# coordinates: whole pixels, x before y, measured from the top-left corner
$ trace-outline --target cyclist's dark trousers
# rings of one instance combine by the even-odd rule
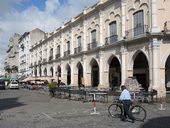
[[[132,120],[134,120],[134,117],[133,117],[131,112],[129,110],[131,104],[131,100],[123,100],[122,103],[123,101],[124,114],[124,118],[123,116],[124,120],[127,116]]]

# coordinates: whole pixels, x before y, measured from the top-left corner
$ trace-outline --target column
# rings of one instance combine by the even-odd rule
[[[120,49],[121,55],[121,84],[124,84],[127,76],[126,75],[126,59],[127,49],[123,46],[121,46],[121,51]]]
[[[83,42],[81,43],[83,43],[82,47],[83,45],[82,51],[86,51],[87,49],[87,42],[88,44],[86,37],[87,32],[86,29],[87,23],[86,25],[85,20],[84,18],[83,25],[83,35],[84,33],[83,38]]]
[[[99,57],[99,87],[102,87],[100,88],[104,87],[104,66],[103,62],[104,62],[103,52],[102,51],[98,54],[100,54]]]
[[[60,56],[63,57],[64,55],[64,47],[63,34],[61,32],[61,43],[60,47],[61,45],[60,52]]]
[[[61,82],[65,82],[63,83],[67,84],[67,76],[66,71],[64,66],[65,66],[63,63],[63,61],[61,61]]]
[[[70,48],[70,54],[74,54],[74,30],[75,29],[71,28],[71,35]]]
[[[156,1],[158,0],[151,0],[151,32],[157,32],[158,31],[157,20],[157,10]]]
[[[100,19],[99,23],[100,21],[99,26],[100,24],[99,30],[100,28],[99,33],[99,45],[102,46],[103,46],[105,42],[103,42],[103,14],[101,10],[100,9],[99,15]]]
[[[121,24],[122,22],[121,28],[122,26],[121,31],[122,29],[121,34],[122,38],[125,37],[125,28],[126,30],[125,26],[126,16],[126,10],[125,12],[126,8],[126,4],[125,0],[121,0],[121,16],[122,14],[121,21],[122,19]]]
[[[152,46],[152,78],[153,88],[156,88],[157,89],[159,84],[158,77],[158,72],[159,74],[158,69],[159,71],[158,66],[158,52],[159,46],[158,41],[155,37],[155,39],[153,39]]]

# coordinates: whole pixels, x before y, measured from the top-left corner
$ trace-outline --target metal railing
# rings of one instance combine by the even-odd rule
[[[70,50],[68,50],[64,52],[64,57],[68,56],[69,54],[70,56]]]
[[[87,50],[95,49],[97,46],[97,42],[95,41],[96,42],[89,43],[87,48],[89,49]]]
[[[74,49],[74,54],[80,53],[82,49],[80,45],[79,47],[75,48]]]
[[[49,59],[49,61],[53,59],[53,56],[50,56]]]
[[[164,31],[166,32],[170,32],[170,21],[166,21],[164,24]]]
[[[106,37],[105,40],[105,45],[107,45],[112,44],[118,40],[118,35],[113,35],[109,37]]]
[[[130,29],[126,31],[125,30],[126,38],[131,38],[139,36],[145,34],[147,32],[149,32],[149,28],[148,25],[143,25],[132,29]]]
[[[60,57],[60,53],[59,53],[55,55],[55,59],[58,59]]]

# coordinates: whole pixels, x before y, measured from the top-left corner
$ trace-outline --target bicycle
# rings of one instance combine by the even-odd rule
[[[133,103],[130,107],[130,109],[129,109],[136,121],[144,121],[146,118],[146,111],[143,107],[138,104],[133,105]],[[121,118],[124,112],[123,109],[123,104],[117,101],[116,103],[111,103],[113,104],[109,105],[108,110],[110,116],[114,118]]]

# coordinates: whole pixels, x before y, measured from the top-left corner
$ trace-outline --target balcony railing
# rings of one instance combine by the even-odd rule
[[[55,59],[58,59],[60,57],[60,53],[59,53],[55,55]]]
[[[132,29],[130,29],[126,31],[125,30],[126,38],[131,38],[139,36],[145,34],[147,32],[149,32],[149,28],[148,25],[143,25]]]
[[[68,50],[64,52],[64,57],[68,56],[69,54],[70,56],[70,50]]]
[[[95,41],[96,42],[89,43],[88,46],[88,50],[95,49],[97,46],[97,42]]]
[[[34,62],[34,67],[36,64],[36,62]]]
[[[40,61],[39,59],[38,64],[41,64],[41,60]]]
[[[48,60],[45,58],[44,57],[43,62],[46,62]]]
[[[166,32],[170,32],[170,21],[166,21],[164,24],[164,31]]]
[[[74,49],[74,54],[80,53],[82,49],[80,45],[79,47],[75,48]]]
[[[50,56],[49,59],[49,61],[53,60],[53,56]]]
[[[105,38],[105,44],[107,45],[112,44],[118,40],[118,35],[112,35],[112,36]]]

